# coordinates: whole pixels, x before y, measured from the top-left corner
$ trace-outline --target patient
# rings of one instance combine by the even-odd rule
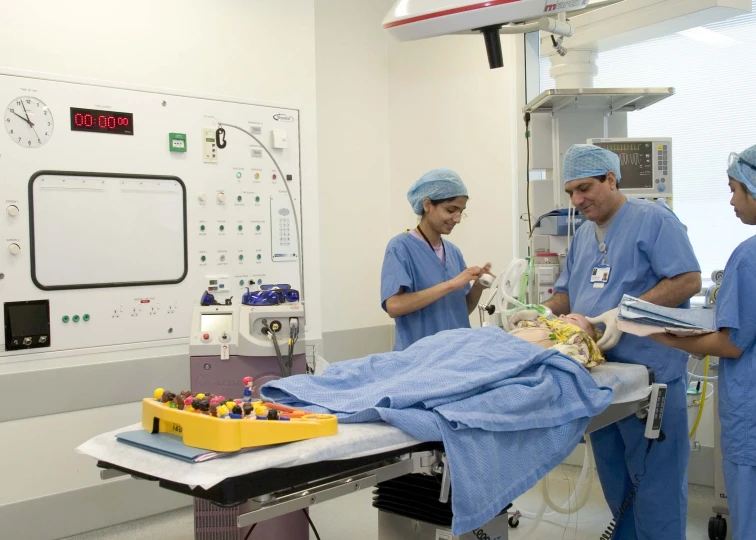
[[[590,324],[584,316],[577,314],[570,314],[557,317],[539,317],[534,320],[521,321],[510,333],[533,344],[549,349],[554,349],[572,358],[588,369],[595,367],[606,361],[595,342],[601,337],[601,331]]]

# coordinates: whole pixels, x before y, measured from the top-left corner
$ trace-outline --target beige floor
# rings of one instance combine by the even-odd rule
[[[371,506],[372,494],[369,489],[359,493],[317,505],[311,508],[311,516],[323,540],[377,540],[377,511]],[[108,528],[69,538],[69,540],[191,540],[193,536],[193,519],[191,509],[187,508],[153,517]],[[597,478],[589,501],[582,510],[571,516],[557,516],[541,524],[527,540],[598,540],[612,517],[603,499]],[[711,515],[713,489],[696,486],[691,486],[689,491],[688,540],[708,540],[708,520]],[[564,500],[569,486],[574,486],[580,469],[567,466],[560,466],[548,476],[554,500]],[[516,501],[524,510],[535,511],[540,503],[540,493],[532,490]],[[518,529],[510,529],[510,540],[523,539],[533,523],[523,518]],[[254,532],[249,540],[262,540],[255,538]]]

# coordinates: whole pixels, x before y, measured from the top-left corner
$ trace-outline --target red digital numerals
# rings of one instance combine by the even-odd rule
[[[82,127],[91,128],[96,126],[102,129],[108,129],[115,130],[117,126],[126,127],[129,125],[129,118],[112,116],[100,115],[96,118],[90,114],[76,113],[74,116],[74,124],[78,127]]]

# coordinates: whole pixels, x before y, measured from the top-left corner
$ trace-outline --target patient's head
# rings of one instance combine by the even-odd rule
[[[582,315],[571,313],[573,314],[563,315],[559,317],[566,322],[577,326],[586,332],[592,339],[597,340],[597,334],[595,329],[591,323]]]

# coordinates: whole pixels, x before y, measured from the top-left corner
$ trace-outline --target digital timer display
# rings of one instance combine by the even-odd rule
[[[116,112],[112,111],[77,108],[71,107],[70,109],[71,131],[78,131],[130,135],[134,135],[133,113]]]

